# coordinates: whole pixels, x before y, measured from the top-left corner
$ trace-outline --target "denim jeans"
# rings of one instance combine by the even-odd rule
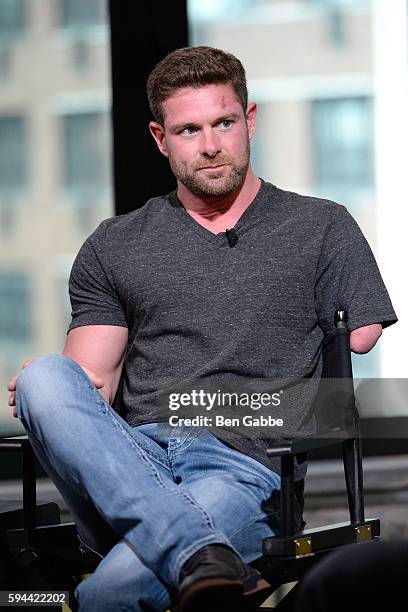
[[[207,544],[222,543],[232,547],[247,563],[262,555],[262,539],[274,534],[260,505],[280,486],[280,477],[257,461],[229,447],[204,429],[187,427],[183,428],[154,423],[131,427],[113,410],[77,363],[63,355],[51,355],[38,360],[21,372],[17,382],[16,409],[40,462],[61,493],[74,519],[81,540],[104,557],[93,574],[77,586],[76,593],[81,611],[164,610],[171,605],[171,595],[178,584],[180,570],[185,561]]]

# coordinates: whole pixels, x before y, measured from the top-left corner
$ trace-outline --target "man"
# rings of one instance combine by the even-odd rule
[[[227,429],[158,425],[163,419],[161,399],[179,382],[192,381],[196,389],[209,383],[220,390],[258,381],[291,377],[318,380],[321,372],[321,345],[324,334],[333,328],[333,313],[340,305],[349,311],[352,351],[367,352],[377,341],[383,328],[397,320],[370,250],[358,227],[343,206],[282,191],[256,177],[250,165],[250,140],[255,130],[256,104],[248,103],[244,68],[234,56],[217,49],[198,47],[174,51],[158,64],[148,79],[148,96],[154,119],[149,128],[161,152],[167,157],[177,181],[177,192],[153,199],[138,211],[104,221],[82,246],[71,272],[70,288],[73,316],[63,354],[39,359],[9,383],[12,405],[16,391],[16,412],[28,432],[39,459],[63,495],[73,515],[83,542],[105,556],[94,574],[76,589],[81,610],[163,610],[175,601],[179,610],[247,609],[255,605],[258,593],[268,585],[246,565],[260,555],[262,538],[273,534],[263,504],[280,485],[279,466],[265,455],[266,441],[258,437],[229,436]],[[296,434],[306,416],[299,404],[285,413],[286,430]],[[123,368],[122,419],[111,409]],[[299,464],[295,477],[301,482],[307,467]]]

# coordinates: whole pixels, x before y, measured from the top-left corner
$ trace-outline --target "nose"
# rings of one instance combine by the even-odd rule
[[[221,151],[221,147],[219,139],[216,133],[210,127],[210,129],[202,131],[200,145],[200,153],[205,156],[210,157],[214,157]]]

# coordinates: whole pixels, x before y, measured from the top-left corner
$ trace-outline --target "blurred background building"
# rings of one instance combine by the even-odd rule
[[[236,54],[246,66],[251,100],[258,102],[260,127],[252,143],[254,167],[257,174],[283,188],[343,202],[359,223],[373,248],[401,322],[386,332],[378,347],[365,356],[355,358],[355,377],[404,377],[407,373],[403,348],[408,329],[403,317],[408,300],[403,291],[406,216],[404,150],[407,134],[407,2],[403,0],[258,0],[188,0],[190,43],[217,46]],[[0,0],[0,361],[1,433],[17,431],[19,424],[7,408],[6,382],[27,358],[61,351],[69,319],[67,284],[70,267],[81,244],[102,219],[115,214],[111,183],[111,120],[110,43],[106,0]],[[393,414],[408,413],[400,401]]]
[[[1,428],[16,428],[19,424],[7,411],[5,384],[27,357],[61,352],[70,314],[67,286],[68,277],[74,257],[82,243],[102,219],[114,214],[111,184],[110,63],[110,43],[106,1],[99,0],[0,0],[0,307],[0,377],[2,405]]]

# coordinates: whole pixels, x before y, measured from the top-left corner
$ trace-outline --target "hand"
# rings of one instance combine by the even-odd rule
[[[83,366],[81,366],[89,377],[91,381],[109,403],[110,400],[109,395],[109,389],[105,385],[104,381],[101,377],[91,370]],[[19,371],[8,383],[7,386],[9,393],[8,405],[14,407],[13,412],[13,417],[17,418],[17,412],[15,407],[16,387],[16,382],[20,373]],[[24,369],[34,362],[38,358],[32,358],[25,361],[22,366],[22,369]]]
[[[8,406],[14,406],[13,413],[13,417],[17,418],[17,414],[15,406],[16,388],[16,382],[20,372],[8,382],[7,387],[9,393]],[[22,366],[22,369],[24,369],[34,362],[37,358],[32,358],[25,361]]]
[[[81,364],[82,369],[86,372],[91,381],[99,391],[109,404],[110,400],[110,395],[109,388],[105,384],[104,378],[102,378],[92,370],[88,368]]]

